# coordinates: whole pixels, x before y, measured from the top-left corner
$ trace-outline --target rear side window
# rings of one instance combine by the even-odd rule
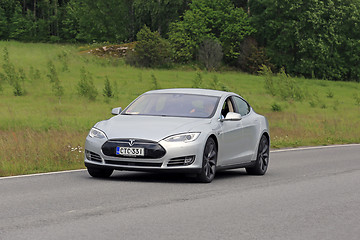
[[[233,97],[233,98],[235,105],[235,111],[243,116],[247,115],[250,111],[250,107],[247,102],[242,99],[238,97]]]

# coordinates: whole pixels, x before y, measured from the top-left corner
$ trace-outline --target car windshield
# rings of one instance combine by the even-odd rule
[[[218,97],[210,96],[189,94],[165,93],[155,93],[151,94],[146,94],[141,96],[128,107],[122,114],[127,115],[142,115],[161,116],[182,117],[205,118],[209,118],[213,116],[217,106],[219,99]]]

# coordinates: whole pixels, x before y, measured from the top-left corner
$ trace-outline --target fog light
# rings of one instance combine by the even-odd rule
[[[91,152],[87,150],[85,150],[85,155],[88,160],[91,160]]]
[[[190,165],[194,162],[195,158],[195,156],[187,156],[186,158],[185,156],[184,164],[186,165]]]

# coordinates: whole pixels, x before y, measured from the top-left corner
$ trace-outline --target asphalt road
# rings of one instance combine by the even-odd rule
[[[91,179],[85,171],[15,178],[0,178],[0,239],[123,239],[246,239],[349,239],[360,240],[360,145],[318,149],[272,152],[270,159],[270,166],[265,176],[249,176],[241,169],[219,173],[211,184],[197,184],[192,177],[185,178],[181,175],[173,175],[127,172],[115,172],[109,180]]]

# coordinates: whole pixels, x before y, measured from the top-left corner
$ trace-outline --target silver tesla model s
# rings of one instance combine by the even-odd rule
[[[150,91],[142,94],[123,110],[119,108],[113,108],[112,113],[115,117],[96,123],[87,136],[85,146],[85,164],[90,175],[99,178],[105,178],[110,176],[114,170],[147,171],[169,171],[191,173],[197,174],[198,180],[207,183],[213,181],[216,171],[237,168],[245,168],[248,174],[263,175],[267,170],[269,162],[269,149],[270,141],[268,121],[264,116],[257,114],[243,98],[234,93],[213,90],[197,89],[165,89]]]

